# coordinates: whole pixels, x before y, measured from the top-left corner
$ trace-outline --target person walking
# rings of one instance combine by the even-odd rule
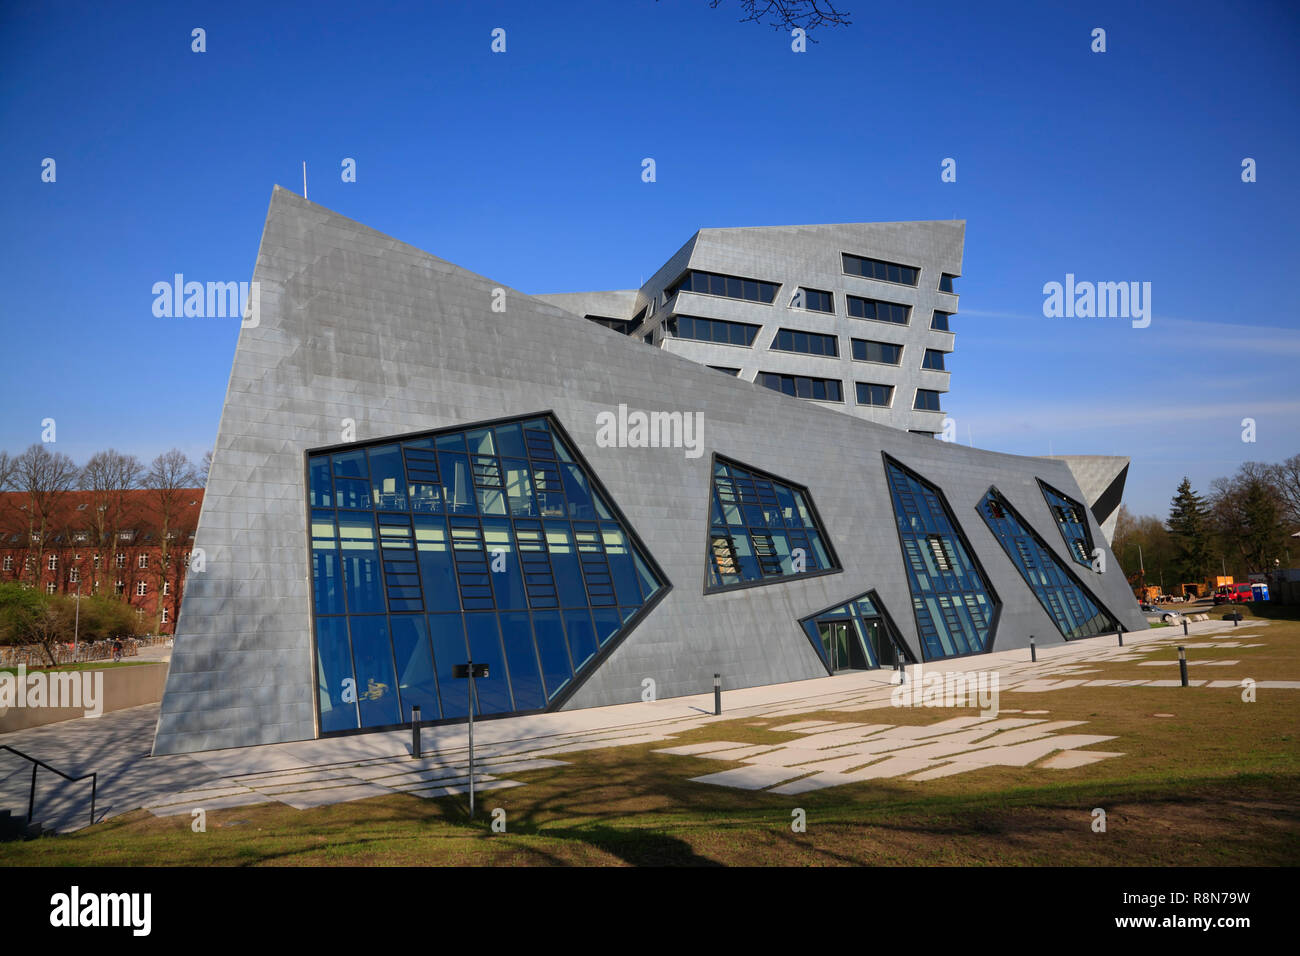
[[[115,638],[113,644],[113,662],[120,662],[122,659],[123,644],[120,638]]]

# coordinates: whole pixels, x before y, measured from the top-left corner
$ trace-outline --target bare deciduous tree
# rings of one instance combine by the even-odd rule
[[[0,451],[0,493],[9,490],[15,466],[15,460],[5,451]]]
[[[36,586],[41,579],[45,552],[49,545],[49,537],[61,508],[63,497],[75,486],[81,471],[70,457],[60,452],[51,452],[44,443],[35,443],[13,461],[14,473],[11,479],[11,485],[25,497],[19,507],[23,509],[27,526],[27,558],[24,569],[24,578],[30,577],[29,584]]]
[[[143,465],[136,456],[110,449],[93,455],[83,470],[82,489],[91,492],[93,514],[89,517],[95,545],[101,555],[100,570],[112,580],[119,534],[125,519],[126,493],[138,487],[143,473]]]
[[[1300,530],[1300,454],[1296,454],[1278,464],[1268,466],[1268,475],[1278,495],[1285,519],[1291,531]]]
[[[740,0],[740,7],[744,13],[739,22],[770,23],[775,30],[784,31],[800,28],[809,33],[821,25],[846,26],[851,24],[849,11],[838,11],[830,0]],[[717,9],[721,4],[722,0],[710,0],[710,8]]]
[[[161,613],[165,603],[164,584],[170,580],[169,574],[172,561],[172,537],[188,495],[192,494],[197,478],[194,465],[183,452],[174,448],[156,457],[143,480],[143,486],[149,490],[158,525],[160,555],[156,575],[156,634],[161,630]],[[175,594],[170,597],[175,601]]]

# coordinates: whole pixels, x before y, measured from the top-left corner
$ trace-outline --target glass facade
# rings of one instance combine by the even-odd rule
[[[768,388],[779,391],[787,395],[807,399],[838,402],[843,402],[842,384],[840,380],[766,372],[760,372],[757,379],[760,384]]]
[[[954,283],[956,276],[944,273],[941,276],[938,287],[938,291],[955,294]]]
[[[882,321],[905,325],[909,323],[911,306],[879,300],[869,299],[851,295],[846,297],[847,309],[849,317],[867,320]]]
[[[833,314],[834,310],[832,293],[825,291],[806,288],[800,288],[798,295],[802,298],[798,298],[791,303],[795,307],[799,307],[797,303],[802,300],[802,308],[807,310]]]
[[[914,401],[914,409],[918,410],[941,411],[940,404],[939,391],[917,388]]]
[[[825,572],[839,568],[806,490],[719,457],[714,458],[710,511],[711,518],[706,592],[755,583],[769,583],[792,576]],[[796,548],[803,550],[803,571],[797,570]]]
[[[945,361],[946,353],[940,350],[932,349],[926,349],[923,358],[922,367],[925,369],[938,370],[942,371],[946,370]]]
[[[838,357],[838,337],[834,335],[784,328],[780,328],[774,338],[770,349],[831,357]]]
[[[952,313],[944,312],[936,310],[932,314],[931,330],[950,331],[949,320]]]
[[[892,402],[894,387],[890,385],[856,382],[857,404],[862,405],[867,405],[885,407],[889,407]]]
[[[900,658],[906,661],[909,657],[901,640],[897,638],[875,592],[868,592],[840,605],[825,610],[802,620],[801,625],[829,672],[887,667],[894,667]]]
[[[1012,561],[1066,640],[1115,632],[1117,625],[1115,619],[1099,606],[1090,594],[1051,552],[1043,541],[1014,510],[1006,499],[995,489],[990,489],[977,509]]]
[[[755,337],[761,326],[752,324],[682,315],[675,315],[668,318],[665,323],[665,329],[670,335],[681,338],[709,342],[747,347],[751,346]]]
[[[911,267],[843,253],[843,271],[848,274],[912,286],[918,285],[919,269]]]
[[[1040,479],[1039,484],[1067,548],[1074,560],[1079,564],[1091,569],[1091,556],[1094,546],[1086,515],[1082,505],[1071,498],[1044,483]]]
[[[924,660],[932,660],[990,650],[993,620],[999,604],[939,490],[886,457],[885,464]]]
[[[476,681],[476,715],[543,710],[589,669],[597,653],[626,634],[625,623],[665,588],[665,581],[595,485],[590,471],[549,417],[532,417],[486,426],[380,441],[307,456],[318,701],[322,734],[409,722],[414,703],[427,721],[466,717],[468,681],[453,679],[453,667],[471,659],[489,664],[489,678]]]
[[[665,291],[665,295],[670,297],[680,291],[726,297],[770,304],[774,301],[778,287],[777,284],[764,281],[692,270],[688,272],[674,285]]]
[[[903,346],[884,342],[870,340],[852,339],[851,343],[854,360],[894,365],[900,365]]]

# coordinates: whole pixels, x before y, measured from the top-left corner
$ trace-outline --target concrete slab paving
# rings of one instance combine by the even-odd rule
[[[750,790],[759,790],[805,774],[806,770],[798,768],[770,767],[749,765],[689,779],[694,782]]]

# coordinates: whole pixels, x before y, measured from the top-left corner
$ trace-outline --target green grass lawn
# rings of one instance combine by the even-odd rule
[[[788,742],[793,735],[767,729],[799,718],[926,725],[975,710],[906,708],[847,713],[828,710],[798,717],[740,718],[687,731],[675,741],[561,754],[566,766],[509,775],[527,786],[480,794],[478,821],[468,821],[465,797],[429,799],[397,795],[303,811],[271,804],[208,813],[208,833],[192,833],[190,816],[159,818],[138,810],[77,834],[0,845],[0,865],[655,865],[1296,865],[1300,860],[1300,690],[1259,690],[1255,703],[1245,703],[1237,689],[1104,687],[1002,695],[1002,708],[1047,709],[1049,718],[1087,721],[1069,732],[1115,735],[1095,748],[1125,755],[1070,770],[994,767],[926,782],[878,779],[791,797],[691,783],[690,778],[736,765],[722,761],[652,753],[656,749],[695,741]],[[1191,677],[1300,680],[1300,622],[1280,622],[1230,635],[1265,647],[1189,650]],[[1095,678],[1166,678],[1177,670],[1117,662],[1096,665]],[[506,833],[491,833],[487,819],[498,806],[506,811]],[[806,812],[807,832],[795,834],[790,826],[794,809]],[[1092,810],[1107,811],[1107,832],[1092,832]],[[1198,667],[1198,660],[1238,659],[1234,667]],[[1172,642],[1146,659],[1176,660]]]

